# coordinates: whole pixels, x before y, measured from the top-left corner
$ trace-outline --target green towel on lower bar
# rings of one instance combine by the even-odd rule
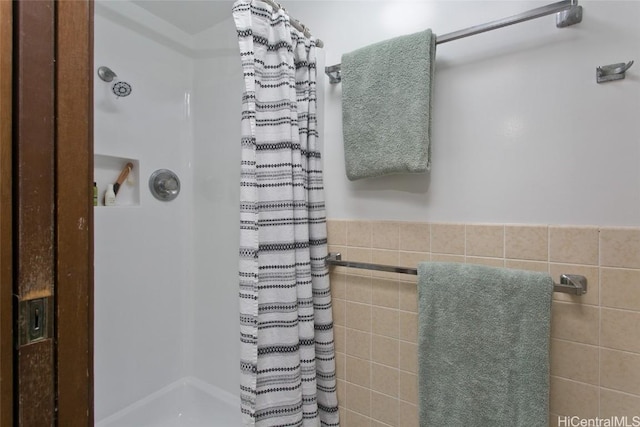
[[[343,55],[341,65],[343,132],[347,176],[351,180],[397,173],[424,173],[430,169],[431,94],[433,77],[436,36],[428,30],[419,33],[407,35],[374,44]]]
[[[418,349],[420,426],[432,427],[546,427],[548,423],[549,359],[549,338],[553,281],[547,274],[464,264],[444,263],[421,263],[418,268],[419,280],[419,343]]]

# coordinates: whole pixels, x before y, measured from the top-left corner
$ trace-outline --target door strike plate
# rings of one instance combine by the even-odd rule
[[[52,306],[52,298],[39,298],[37,299],[27,300],[19,302],[20,308],[19,323],[18,327],[19,333],[19,345],[23,345],[49,338],[52,331],[52,317],[53,311]]]

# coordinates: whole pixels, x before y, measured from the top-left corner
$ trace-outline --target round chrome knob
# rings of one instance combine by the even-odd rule
[[[158,169],[150,176],[149,183],[149,187],[152,194],[156,199],[163,201],[170,201],[175,199],[178,195],[180,191],[180,181],[177,175],[169,169]]]

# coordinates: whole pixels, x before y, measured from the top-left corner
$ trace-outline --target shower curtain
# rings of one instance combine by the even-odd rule
[[[316,42],[292,27],[285,11],[256,0],[239,0],[234,4],[233,12],[238,34],[245,86],[243,96],[241,152],[240,264],[239,268],[241,340],[241,407],[244,425],[249,426],[339,426],[330,288],[325,258],[327,254],[326,223],[320,153],[317,140],[316,95]]]

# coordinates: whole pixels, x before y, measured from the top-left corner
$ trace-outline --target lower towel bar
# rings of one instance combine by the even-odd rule
[[[400,273],[404,274],[417,275],[417,268],[410,268],[377,264],[359,262],[347,261],[342,260],[341,253],[330,252],[326,260],[327,266],[341,266],[345,267],[380,271]],[[579,296],[587,293],[587,281],[586,277],[580,275],[566,274],[562,274],[560,280],[560,284],[554,283],[554,292],[566,293]]]

